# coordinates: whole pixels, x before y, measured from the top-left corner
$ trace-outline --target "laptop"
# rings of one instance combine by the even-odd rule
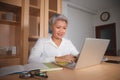
[[[73,63],[68,63],[64,62],[60,63],[62,62],[58,63],[54,63],[57,64],[59,66],[65,67],[71,69],[76,69],[85,68],[86,67],[95,65],[100,64],[105,53],[107,48],[110,41],[111,40],[106,39],[102,39],[92,38],[86,38],[84,42],[84,44],[80,53],[78,57],[78,59],[76,63],[75,62]]]

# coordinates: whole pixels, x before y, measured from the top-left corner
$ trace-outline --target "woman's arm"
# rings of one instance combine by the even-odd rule
[[[45,63],[48,62],[54,62],[55,61],[55,57],[49,57],[45,55],[44,54],[44,50],[45,52],[44,48],[45,50],[44,46],[46,43],[46,39],[39,39],[36,43],[35,45],[31,50],[28,62],[30,63],[37,62]]]

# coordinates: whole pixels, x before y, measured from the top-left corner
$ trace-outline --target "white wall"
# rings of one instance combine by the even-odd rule
[[[69,23],[68,27],[68,31],[66,35],[67,38],[71,39],[73,43],[76,47],[79,50],[77,51],[81,50],[82,45],[85,38],[88,37],[95,37],[95,26],[103,25],[105,24],[116,23],[116,34],[117,54],[120,55],[120,35],[119,37],[120,31],[120,6],[116,6],[111,8],[112,9],[103,9],[98,11],[97,13],[93,11],[91,11],[87,9],[77,5],[77,4],[70,3],[69,1],[63,1],[63,14],[68,17]],[[105,22],[103,22],[100,20],[100,16],[101,12],[103,12],[106,11],[110,12],[111,17],[109,18],[111,19]]]
[[[117,54],[120,55],[120,34],[119,36],[120,32],[120,6],[116,6],[110,9],[99,10],[97,15],[95,16],[94,17],[94,26],[103,25],[112,23],[116,23],[116,44],[117,50]],[[104,22],[103,23],[100,19],[100,15],[103,11],[104,13],[106,11],[110,13],[110,19],[108,21]]]
[[[74,4],[67,1],[63,1],[63,14],[68,17],[69,23],[68,29],[67,33],[65,37],[66,37],[72,40],[73,44],[75,45],[79,52],[80,49],[81,51],[82,45],[83,43],[85,38],[88,37],[95,37],[95,26],[103,25],[105,24],[116,23],[116,38],[117,50],[117,54],[120,55],[120,35],[119,37],[120,31],[120,6],[116,6],[110,9],[103,9],[98,11],[97,13],[93,11],[91,11],[87,9],[77,5],[78,4]],[[111,14],[110,20],[106,21],[107,22],[103,22],[100,20],[100,16],[101,12],[104,12],[102,11],[106,11],[110,12],[110,16]]]
[[[80,7],[70,3],[64,2],[63,3],[63,14],[68,17],[68,29],[67,31],[66,38],[69,38],[73,43],[76,47],[78,51],[80,51],[82,47],[84,40],[86,37],[94,37],[94,29],[93,18],[94,14],[84,9],[83,9]]]

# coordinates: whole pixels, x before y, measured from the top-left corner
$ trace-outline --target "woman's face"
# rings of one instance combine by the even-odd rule
[[[67,27],[67,23],[66,22],[61,20],[57,20],[53,26],[52,29],[52,36],[57,39],[62,39],[64,36],[66,32]]]

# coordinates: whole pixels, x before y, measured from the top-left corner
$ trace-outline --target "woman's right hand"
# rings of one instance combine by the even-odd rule
[[[69,54],[70,55],[59,56],[61,57],[55,57],[56,62],[67,62],[71,63],[76,61],[76,59],[73,55]]]

